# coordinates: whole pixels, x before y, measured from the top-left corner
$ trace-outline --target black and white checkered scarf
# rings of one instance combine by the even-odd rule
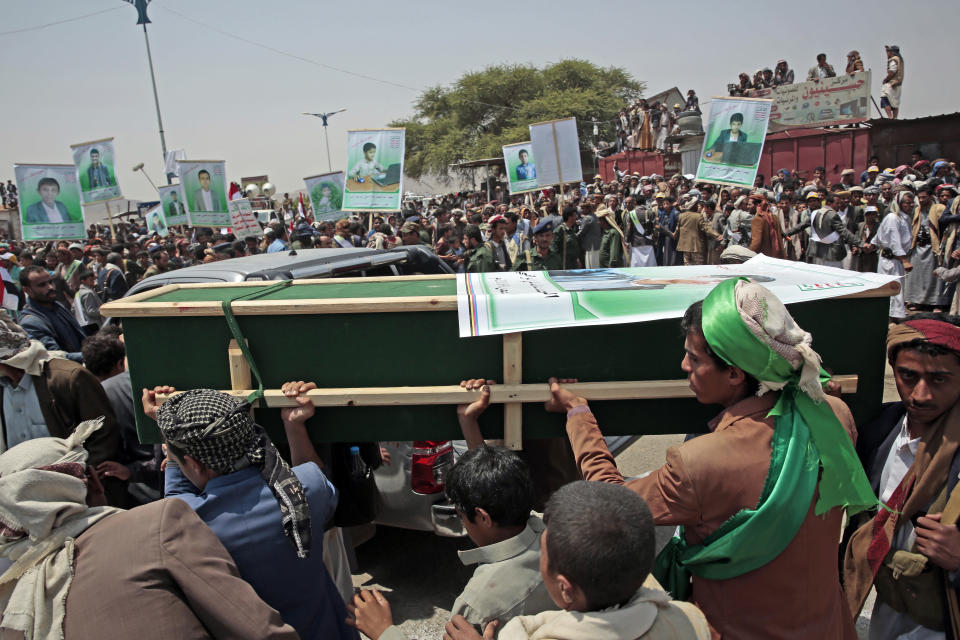
[[[253,422],[249,404],[229,395],[211,389],[194,389],[175,396],[160,406],[157,419],[165,441],[183,450],[189,455],[220,474],[228,474],[252,465],[260,468],[260,474],[270,488],[280,507],[284,533],[295,547],[299,558],[308,558],[311,546],[311,530],[310,513],[304,488],[289,466],[282,458],[262,427]]]

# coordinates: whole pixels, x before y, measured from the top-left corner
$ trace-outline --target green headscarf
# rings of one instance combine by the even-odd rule
[[[811,349],[811,336],[797,326],[783,304],[767,289],[742,278],[726,280],[713,289],[703,303],[702,330],[711,349],[729,365],[738,367],[760,381],[760,393],[780,389],[780,397],[768,415],[775,416],[775,428],[771,443],[771,463],[757,508],[739,511],[699,545],[687,545],[683,528],[657,558],[656,577],[678,599],[689,597],[689,573],[713,580],[729,579],[759,568],[777,557],[792,541],[806,517],[815,492],[820,487],[815,513],[820,516],[836,506],[846,508],[852,515],[878,503],[846,431],[826,401],[822,386],[830,378],[820,367],[820,357]]]

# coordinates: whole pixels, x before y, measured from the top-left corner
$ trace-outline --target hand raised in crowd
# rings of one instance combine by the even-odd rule
[[[567,384],[573,384],[577,383],[577,379],[559,379],[555,377],[550,377],[548,382],[552,396],[545,404],[545,409],[549,412],[564,413],[577,406],[587,405],[587,400],[566,389],[560,385]]]
[[[498,620],[491,621],[485,628],[482,637],[471,624],[462,615],[456,615],[446,624],[443,640],[491,640],[495,637],[497,628],[499,624]]]
[[[105,477],[114,477],[120,480],[125,481],[129,480],[131,474],[127,466],[115,461],[105,461],[96,466],[96,472],[101,479]]]
[[[465,403],[457,405],[457,414],[462,433],[467,444],[468,449],[472,449],[484,443],[484,439],[479,426],[478,419],[489,406],[491,393],[490,386],[495,384],[495,380],[488,380],[484,378],[470,379],[461,381],[460,387],[468,391],[481,390],[480,397],[471,403]]]
[[[175,387],[171,386],[156,386],[153,390],[145,388],[142,391],[142,405],[144,414],[156,422],[159,406],[156,399],[156,395],[170,395],[176,391]]]
[[[308,391],[318,388],[315,382],[311,382],[297,381],[282,383],[281,390],[286,397],[291,398],[295,398],[298,406],[294,407],[285,408],[281,410],[281,418],[285,424],[302,424],[314,416],[315,412],[315,408],[310,398],[305,395]]]
[[[928,514],[917,519],[917,524],[915,528],[917,549],[926,556],[936,565],[948,571],[955,571],[960,569],[960,529],[953,525],[947,525],[941,524],[941,514]]]
[[[355,594],[352,601],[346,605],[349,616],[346,620],[347,624],[361,632],[372,640],[377,640],[393,623],[391,608],[386,598],[376,589],[364,589]]]

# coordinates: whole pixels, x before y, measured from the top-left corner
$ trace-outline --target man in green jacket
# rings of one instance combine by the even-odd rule
[[[483,241],[482,235],[479,227],[475,225],[468,225],[465,229],[464,234],[464,238],[470,253],[467,263],[467,272],[471,273],[490,272],[497,272],[501,271],[500,265],[497,261],[491,246]]]
[[[561,256],[550,248],[554,238],[553,223],[549,218],[538,224],[533,230],[534,248],[519,252],[514,269],[516,271],[562,270]]]
[[[556,229],[551,247],[552,251],[561,256],[561,269],[580,269],[579,252],[579,245],[576,234],[577,216],[577,210],[575,206],[569,206],[563,209],[563,223]]]
[[[623,233],[618,226],[614,218],[614,212],[608,208],[602,208],[597,213],[602,233],[600,249],[600,268],[607,268],[624,267],[624,248]]]

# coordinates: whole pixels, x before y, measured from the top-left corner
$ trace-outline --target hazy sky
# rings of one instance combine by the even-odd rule
[[[348,108],[330,120],[330,145],[334,171],[344,167],[346,129],[380,126],[411,113],[416,91],[349,75],[258,48],[182,19],[175,11],[236,35],[304,58],[414,88],[451,83],[463,73],[495,63],[546,63],[577,56],[603,66],[620,65],[648,85],[648,95],[675,86],[695,89],[702,100],[722,94],[740,71],[752,72],[785,57],[801,81],[821,50],[841,73],[849,49],[859,49],[867,67],[873,69],[874,95],[879,103],[885,43],[901,45],[906,73],[901,116],[907,118],[957,111],[960,93],[954,74],[960,49],[957,34],[959,0],[843,2],[811,0],[799,3],[687,0],[683,2],[506,2],[466,3],[429,0],[345,2],[234,0],[156,0],[150,4],[150,39],[168,148],[185,148],[189,159],[225,159],[230,178],[268,173],[280,192],[303,188],[302,178],[328,169],[320,121],[300,113]],[[145,179],[129,169],[141,160],[154,181],[162,180],[162,159],[143,36],[133,7],[118,0],[1,0],[3,33],[118,7],[103,14],[34,31],[0,35],[0,82],[4,88],[1,110],[0,177],[12,179],[14,162],[71,163],[69,144],[116,136],[120,185],[128,198],[151,199],[156,196]]]

